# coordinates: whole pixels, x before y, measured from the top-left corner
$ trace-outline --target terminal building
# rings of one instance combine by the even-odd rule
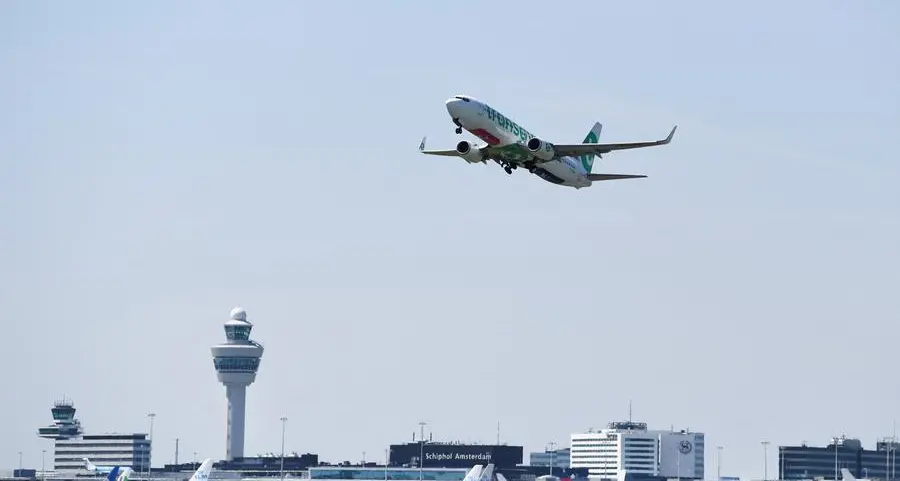
[[[497,469],[517,467],[522,464],[524,450],[522,446],[468,444],[449,442],[420,441],[403,444],[394,444],[390,446],[389,455],[389,464],[393,466],[420,467],[419,458],[424,455],[424,460],[421,464],[422,467],[469,469],[476,464],[484,464],[493,463]]]
[[[833,439],[827,446],[814,447],[803,444],[799,446],[779,446],[779,455],[778,464],[781,480],[805,480],[820,477],[828,480],[841,479],[840,469],[847,468],[856,478],[873,478],[889,480],[896,479],[896,451],[900,445],[892,438],[886,438],[877,442],[874,450],[864,449],[859,439],[843,437]]]
[[[76,409],[70,400],[56,401],[50,410],[55,424],[37,429],[39,437],[54,440],[54,451],[53,470],[58,471],[80,471],[85,469],[83,458],[87,458],[96,465],[116,465],[130,467],[138,472],[148,470],[150,466],[150,441],[145,433],[123,434],[83,434],[83,429],[79,420],[75,418]]]
[[[626,421],[609,423],[606,429],[571,435],[570,468],[587,468],[590,479],[618,479],[622,472],[637,476],[704,480],[704,434],[682,430],[656,431],[648,430],[646,423]]]
[[[150,442],[145,433],[135,433],[133,434],[115,434],[83,435],[82,437],[55,441],[54,464],[54,469],[58,471],[77,471],[86,469],[83,458],[87,458],[94,464],[100,466],[117,466],[130,467],[135,471],[143,472],[150,469]]]

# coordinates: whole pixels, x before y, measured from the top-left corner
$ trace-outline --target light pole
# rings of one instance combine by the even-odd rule
[[[152,456],[153,426],[154,424],[155,413],[146,414],[150,421],[149,439],[147,453],[147,461],[146,465],[147,471],[147,475],[148,481],[153,472],[151,470]]]
[[[19,451],[21,452],[18,452],[19,458],[19,469],[22,470],[23,468],[23,461],[22,463],[23,452]]]
[[[41,477],[42,481],[45,479],[45,456],[46,450],[42,450],[41,459]]]
[[[550,471],[549,473],[552,477],[553,473],[553,470],[556,452],[555,448],[559,445],[555,442],[551,442],[549,443],[548,444],[548,450],[550,453]]]
[[[287,417],[281,417],[280,419],[282,423],[282,438],[281,449],[280,472],[280,479],[283,481],[284,479],[284,452],[285,436],[285,432]]]
[[[717,481],[721,481],[721,455],[723,450],[723,446],[717,446],[716,464],[717,476]]]
[[[763,480],[768,481],[767,470],[767,446],[769,445],[769,441],[762,441],[761,443],[763,447],[764,455],[764,476]]]
[[[385,464],[384,477],[385,481],[388,481],[388,475],[389,455],[389,448],[385,450]]]
[[[838,472],[839,468],[838,455],[838,438],[836,435],[833,439],[834,445],[834,477],[835,481],[838,481]]]
[[[420,450],[419,469],[420,473],[419,481],[423,480],[424,451],[424,426],[428,423],[424,422],[419,422],[420,428]]]

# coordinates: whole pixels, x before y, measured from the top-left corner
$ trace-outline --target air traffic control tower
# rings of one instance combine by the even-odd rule
[[[245,429],[246,390],[249,385],[254,382],[264,350],[263,346],[249,338],[253,325],[247,321],[247,313],[243,308],[237,307],[231,311],[231,319],[224,324],[226,342],[212,347],[211,349],[218,380],[225,385],[228,405],[227,414],[226,457],[228,461],[243,457]]]

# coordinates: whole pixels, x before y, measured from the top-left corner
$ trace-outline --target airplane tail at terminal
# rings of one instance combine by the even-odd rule
[[[84,465],[85,469],[89,471],[96,471],[96,467],[93,463],[92,464],[88,458],[82,458]]]
[[[591,129],[582,143],[589,144],[595,144],[599,142],[599,138],[602,130],[602,124],[597,121]],[[592,170],[595,154],[589,153],[579,157],[586,172],[586,173],[590,174]]]
[[[119,470],[119,466],[114,466],[110,471],[107,477],[107,481],[118,481]]]
[[[507,481],[507,480],[503,474],[498,472],[496,475],[497,481]]]
[[[483,470],[483,465],[477,464],[472,467],[466,474],[463,481],[479,481]]]
[[[192,476],[189,481],[207,481],[214,462],[212,458],[205,458],[197,470]]]
[[[494,464],[490,463],[483,469],[478,481],[493,481],[492,477],[494,469]]]
[[[852,474],[847,468],[843,468],[839,471],[841,471],[843,481],[856,481],[857,479]]]

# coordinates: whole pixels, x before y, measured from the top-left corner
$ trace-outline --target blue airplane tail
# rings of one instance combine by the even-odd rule
[[[119,471],[119,467],[118,466],[114,466],[110,471],[107,477],[107,481],[117,481]]]

